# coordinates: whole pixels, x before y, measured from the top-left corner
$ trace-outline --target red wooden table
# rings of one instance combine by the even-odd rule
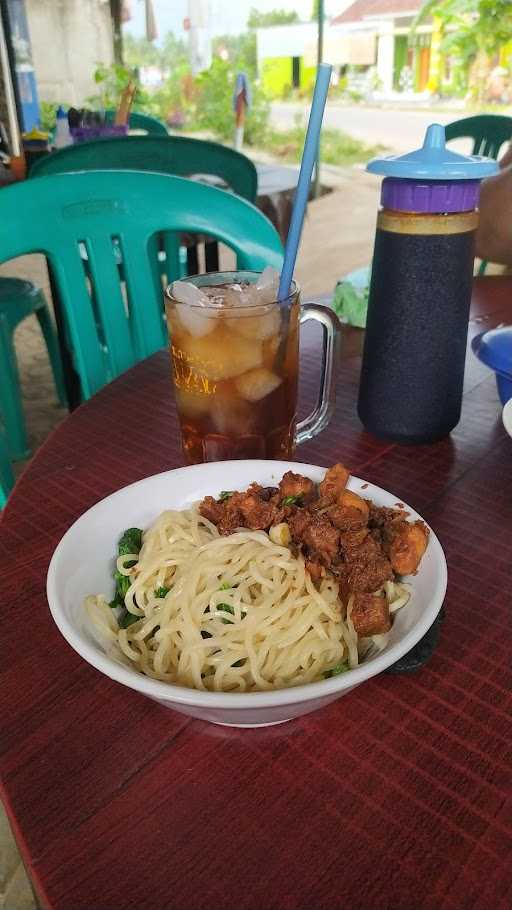
[[[415,674],[376,677],[328,708],[283,726],[258,730],[220,728],[176,714],[100,676],[68,647],[52,623],[45,597],[45,577],[50,555],[63,533],[85,509],[120,486],[182,463],[166,353],[158,354],[127,373],[71,415],[40,450],[14,490],[0,527],[2,635],[0,705],[2,722],[0,766],[4,799],[26,864],[44,907],[54,910],[318,910],[511,910],[512,732],[510,600],[512,551],[512,442],[502,430],[494,377],[469,354],[462,422],[447,440],[427,447],[401,447],[377,441],[363,431],[355,413],[359,358],[348,350],[342,365],[336,414],[330,429],[298,451],[297,459],[327,465],[341,459],[359,475],[390,490],[422,512],[440,536],[449,563],[449,584],[440,642],[429,664]],[[476,285],[470,335],[506,319],[512,314],[512,279],[486,279]],[[305,398],[313,394],[315,357],[303,357]]]

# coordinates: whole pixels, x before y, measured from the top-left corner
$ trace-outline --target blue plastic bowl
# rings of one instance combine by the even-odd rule
[[[496,372],[496,378],[498,393],[503,407],[512,397],[512,377]]]
[[[512,396],[512,326],[505,327],[486,331],[475,337],[472,342],[472,350],[479,360],[495,371],[497,388],[501,403],[505,405]]]

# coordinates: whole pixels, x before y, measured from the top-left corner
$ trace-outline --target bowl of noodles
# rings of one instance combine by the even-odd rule
[[[343,471],[296,463],[251,460],[196,465],[159,474],[123,488],[92,507],[73,524],[57,546],[48,570],[47,595],[52,616],[64,638],[92,668],[175,711],[218,724],[253,727],[280,723],[321,708],[385,670],[417,644],[435,620],[444,600],[447,580],[446,561],[439,541],[417,513],[391,494]]]

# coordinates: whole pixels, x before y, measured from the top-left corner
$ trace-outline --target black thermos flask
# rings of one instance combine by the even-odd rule
[[[463,156],[446,150],[444,127],[434,124],[428,128],[422,149],[404,156],[373,160],[367,170],[387,175],[382,183],[381,208],[378,214],[358,404],[358,413],[366,429],[380,437],[403,443],[431,443],[448,435],[460,419],[474,258],[474,241],[478,218],[477,206],[481,178],[497,171],[496,162],[477,156]]]

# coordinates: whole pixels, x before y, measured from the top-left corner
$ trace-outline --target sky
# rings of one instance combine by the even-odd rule
[[[289,11],[296,10],[301,18],[309,19],[313,6],[313,0],[209,0],[210,15],[213,26],[212,35],[244,32],[251,7],[257,7],[260,12],[266,12],[277,8]],[[188,11],[188,0],[153,0],[153,4],[160,41],[169,30],[179,37],[184,37],[183,21]],[[133,15],[132,20],[124,25],[124,29],[137,37],[145,34],[144,0],[131,0]],[[326,15],[334,15],[338,10],[337,0],[325,0]]]

